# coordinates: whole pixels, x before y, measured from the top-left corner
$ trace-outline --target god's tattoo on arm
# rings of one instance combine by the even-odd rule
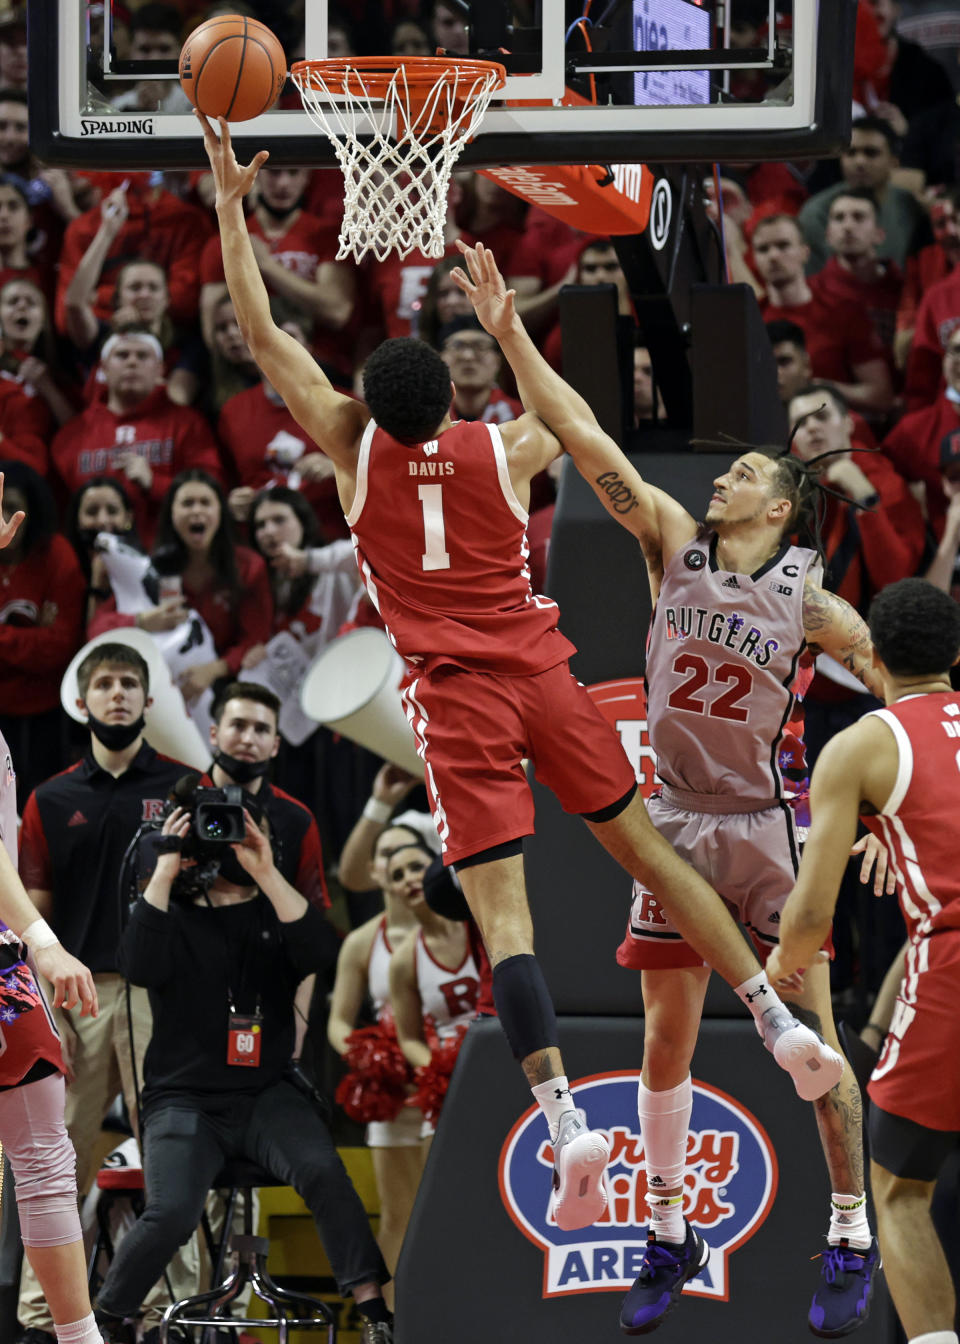
[[[608,471],[601,474],[596,478],[596,482],[608,497],[612,511],[620,515],[626,514],[637,508],[639,502],[630,487],[613,471]]]

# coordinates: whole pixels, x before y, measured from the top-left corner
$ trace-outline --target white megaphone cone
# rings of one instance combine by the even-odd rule
[[[76,671],[86,656],[99,645],[106,643],[125,645],[134,649],[145,659],[149,670],[150,696],[153,702],[145,712],[144,737],[153,748],[164,755],[202,771],[207,769],[211,760],[211,747],[206,743],[188,714],[181,692],[172,682],[169,669],[152,636],[147,632],[135,627],[122,627],[102,633],[84,646],[72,659],[61,681],[61,703],[68,714],[77,722],[86,722],[86,717],[77,704],[80,695]]]
[[[300,693],[302,708],[308,716],[417,776],[423,775],[424,765],[417,753],[413,731],[406,717],[398,688],[405,666],[385,632],[372,628],[361,628],[334,639],[313,663],[303,680]]]

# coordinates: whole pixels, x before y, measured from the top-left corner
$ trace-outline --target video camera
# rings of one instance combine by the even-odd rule
[[[191,839],[194,847],[204,848],[208,845],[232,844],[243,840],[245,832],[244,807],[244,791],[240,786],[233,785],[222,788],[210,787],[199,787],[194,791],[193,821],[191,831],[184,848],[185,854]]]
[[[174,786],[161,816],[141,826],[130,848],[131,868],[122,886],[128,900],[133,900],[149,879],[156,864],[163,820],[176,808],[182,808],[191,814],[191,826],[181,845],[181,856],[186,862],[178,884],[184,888],[208,882],[219,869],[230,865],[231,855],[229,847],[243,840],[245,833],[244,809],[248,810],[259,825],[263,811],[258,799],[235,784],[222,788],[199,784],[201,776],[195,772],[181,777]]]

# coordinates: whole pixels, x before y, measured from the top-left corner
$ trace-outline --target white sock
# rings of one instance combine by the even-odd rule
[[[532,1087],[531,1091],[547,1120],[551,1142],[556,1140],[561,1115],[575,1108],[566,1076],[559,1076]]]
[[[93,1312],[79,1321],[54,1326],[58,1344],[102,1344],[102,1336],[96,1324]]]
[[[831,1213],[828,1239],[829,1245],[837,1246],[843,1238],[847,1240],[851,1247],[858,1250],[867,1250],[872,1242],[872,1236],[867,1217],[867,1203],[865,1194],[853,1195],[831,1192]]]
[[[960,1344],[960,1338],[955,1331],[946,1330],[925,1333],[919,1336],[915,1336],[910,1339],[909,1344]]]
[[[689,1075],[681,1084],[671,1089],[656,1091],[648,1089],[641,1080],[638,1085],[637,1107],[642,1136],[650,1212],[650,1228],[659,1240],[682,1244],[686,1236],[682,1213],[682,1189],[689,1125],[692,1108],[692,1081]],[[664,1191],[674,1191],[672,1196],[664,1196]]]
[[[683,1246],[686,1234],[682,1213],[683,1194],[672,1196],[659,1196],[648,1191],[646,1201],[649,1207],[649,1220],[648,1231],[654,1234],[658,1242]]]
[[[752,1014],[762,1036],[761,1018],[763,1014],[773,1007],[783,1007],[781,1000],[770,984],[764,971],[761,971],[735,988],[735,992]]]

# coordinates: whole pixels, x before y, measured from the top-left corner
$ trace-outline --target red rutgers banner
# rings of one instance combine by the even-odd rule
[[[647,720],[647,711],[643,679],[629,678],[595,684],[586,688],[598,709],[619,735],[624,749],[635,771],[642,795],[648,799],[656,788],[655,757],[650,743]]]

